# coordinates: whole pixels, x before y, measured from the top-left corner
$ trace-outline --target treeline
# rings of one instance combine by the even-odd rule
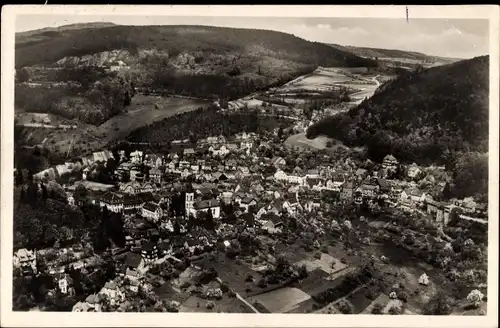
[[[107,76],[103,77],[100,72],[92,69],[79,69],[74,71],[68,70],[63,70],[56,73],[56,81],[75,81],[81,84],[83,88],[61,88],[57,87],[49,88],[45,88],[41,87],[37,88],[30,87],[20,84],[16,84],[15,89],[15,106],[23,109],[28,112],[47,113],[56,114],[69,119],[77,119],[85,123],[99,125],[111,117],[123,111],[126,106],[130,105],[131,100],[135,93],[133,83],[121,77],[115,76]]]
[[[366,146],[371,158],[380,162],[389,152],[404,162],[416,162],[420,164],[444,164],[449,168],[461,171],[460,167],[471,167],[468,163],[456,165],[466,152],[474,151],[485,154],[488,150],[488,100],[489,90],[488,81],[489,72],[487,55],[449,65],[437,67],[401,76],[387,84],[384,89],[349,112],[330,117],[310,127],[307,133],[309,139],[322,134],[341,140],[348,146]],[[463,190],[469,192],[476,191],[482,193],[487,185],[482,182],[487,174],[487,156],[472,156],[469,162],[476,164],[474,182]],[[456,177],[461,177],[461,172],[456,172]],[[457,188],[461,183],[457,181]]]
[[[347,51],[340,50],[318,42],[310,42],[286,33],[264,30],[227,28],[203,26],[116,26],[112,27],[80,29],[55,32],[37,39],[33,36],[16,35],[16,68],[42,63],[51,63],[67,56],[79,56],[117,49],[125,49],[137,54],[137,49],[144,48],[156,48],[160,50],[166,50],[174,56],[182,52],[199,52],[205,55],[216,53],[227,54],[232,53],[270,56],[279,59],[314,65],[331,66],[376,66],[376,61],[359,57]]]
[[[197,110],[176,115],[154,123],[134,131],[127,137],[127,141],[134,142],[147,142],[151,144],[165,145],[169,145],[171,141],[189,138],[193,144],[200,139],[218,135],[230,136],[243,131],[249,132],[261,133],[265,131],[269,131],[277,127],[285,125],[286,121],[279,118],[259,116],[256,111],[244,110],[238,113],[227,114],[219,112],[216,107],[202,108],[197,109]]]

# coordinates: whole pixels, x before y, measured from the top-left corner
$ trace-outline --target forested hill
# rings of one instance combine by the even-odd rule
[[[347,46],[343,46],[335,44],[328,44],[337,49],[350,52],[358,56],[369,58],[376,58],[380,59],[384,58],[389,59],[403,59],[419,61],[428,61],[432,62],[436,61],[446,63],[451,63],[461,60],[454,58],[449,58],[433,56],[418,52],[393,49],[372,48],[368,47]]]
[[[463,154],[473,152],[484,153],[488,152],[489,82],[489,56],[482,56],[401,76],[385,85],[374,96],[348,112],[324,120],[310,127],[308,131],[308,137],[324,134],[341,140],[351,146],[367,146],[370,156],[375,160],[379,161],[387,154],[391,153],[402,161],[426,164],[435,163],[443,163],[451,167],[458,165],[457,161],[467,157]],[[485,182],[487,188],[487,168]]]
[[[16,67],[20,67],[42,63],[51,63],[68,56],[80,56],[118,49],[127,49],[133,52],[139,49],[155,49],[168,51],[169,54],[190,53],[195,53],[199,56],[201,61],[211,58],[231,54],[244,57],[248,57],[247,66],[254,66],[254,61],[260,62],[269,68],[279,65],[281,61],[289,61],[304,64],[330,66],[357,66],[376,65],[373,61],[360,58],[354,54],[333,48],[321,43],[310,42],[289,34],[266,30],[244,29],[201,26],[108,26],[99,28],[67,29],[46,31],[42,31],[38,34],[32,32],[28,35],[18,34],[16,38]]]

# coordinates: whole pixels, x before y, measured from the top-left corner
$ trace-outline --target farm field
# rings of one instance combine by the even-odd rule
[[[278,93],[311,92],[318,92],[327,91],[347,86],[351,83],[355,90],[360,86],[360,82],[367,83],[371,83],[369,79],[359,78],[357,76],[353,76],[341,68],[318,68],[315,72],[292,81],[284,85],[277,90]]]

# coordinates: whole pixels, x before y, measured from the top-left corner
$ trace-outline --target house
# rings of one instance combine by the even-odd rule
[[[255,199],[251,197],[246,197],[242,199],[239,205],[240,205],[240,207],[244,209],[245,212],[248,212],[249,208],[256,205],[257,203]]]
[[[261,225],[262,223],[261,229],[266,231],[271,234],[279,233],[282,232],[282,228],[283,224],[281,218],[278,216],[274,214],[266,214],[260,219]]]
[[[158,260],[159,256],[159,252],[158,247],[155,243],[151,242],[147,242],[149,243],[144,244],[141,249],[141,256],[145,263],[146,264],[148,264]]]
[[[153,202],[146,202],[142,208],[141,214],[143,217],[148,219],[156,223],[160,220],[163,215],[163,211],[161,207],[157,204]]]
[[[72,311],[73,312],[101,312],[101,307],[99,303],[100,299],[100,297],[96,294],[91,294],[86,298],[84,302],[78,302],[73,306]]]
[[[228,143],[226,146],[227,148],[230,152],[234,152],[238,150],[238,148],[237,144],[232,143]]]
[[[107,192],[100,200],[100,208],[105,207],[110,211],[115,213],[119,213],[123,212],[124,206],[124,200],[123,196],[114,192]]]
[[[183,154],[186,156],[191,156],[195,154],[195,150],[192,148],[186,148],[185,150],[184,148]]]
[[[395,171],[397,168],[399,163],[396,158],[392,155],[391,156],[390,154],[385,156],[382,163],[382,167],[387,171]]]
[[[358,179],[361,180],[365,179],[368,175],[368,171],[366,169],[360,168],[356,170],[355,174]]]
[[[69,288],[73,283],[73,280],[68,274],[64,273],[59,273],[55,275],[56,285],[59,289],[62,294],[73,294],[74,290],[75,289]]]
[[[161,181],[162,173],[157,167],[154,167],[149,170],[149,178],[154,181],[158,183],[162,182]]]
[[[213,218],[216,219],[220,218],[220,204],[218,200],[214,199],[209,199],[211,200],[203,200],[195,202],[190,210],[190,214],[192,214],[195,218],[198,217],[201,212],[211,212]]]
[[[274,166],[280,168],[286,165],[286,162],[284,158],[277,156],[272,158],[271,163]]]
[[[288,175],[287,180],[288,182],[292,184],[296,184],[301,186],[305,185],[305,176],[301,174],[302,175],[297,175],[293,174],[295,175]]]
[[[211,175],[214,177],[215,181],[223,181],[228,180],[228,178],[226,174],[221,172],[216,172]]]
[[[408,177],[413,178],[414,178],[420,174],[421,172],[421,170],[415,162],[408,167],[407,173]]]
[[[145,262],[141,256],[141,255],[132,252],[128,252],[125,258],[124,264],[122,266],[120,271],[120,275],[125,276],[132,280],[136,280],[146,271]]]
[[[278,181],[288,181],[288,177],[286,173],[283,171],[279,169],[279,171],[278,169],[274,175],[275,180]]]
[[[130,177],[130,181],[141,181],[144,179],[144,175],[140,169],[139,167],[134,167],[129,170]]]
[[[209,153],[210,152],[215,156],[219,156],[223,157],[229,154],[229,149],[224,145],[223,145],[219,147],[215,146],[211,146],[209,149]]]
[[[23,248],[18,250],[14,253],[13,258],[13,263],[15,268],[20,268],[23,274],[27,274],[32,273],[36,274],[37,272],[36,250],[30,250]]]
[[[68,205],[73,206],[75,205],[75,200],[73,194],[69,192],[66,192],[66,196],[68,204]]]
[[[143,160],[143,152],[141,151],[135,151],[130,153],[130,159],[132,163],[137,164],[141,164]]]
[[[310,189],[316,190],[320,190],[324,187],[323,182],[319,177],[317,178],[306,177],[305,183],[306,181],[306,186]]]
[[[343,200],[351,200],[353,196],[353,186],[352,182],[347,182],[342,186],[340,194],[340,199]]]
[[[245,193],[241,192],[236,192],[233,197],[233,202],[238,205],[240,205],[243,199],[247,197],[246,196]]]
[[[115,304],[123,302],[125,299],[125,295],[114,281],[108,281],[99,292],[98,295],[109,300],[110,305],[115,305]]]
[[[229,191],[225,191],[227,192],[222,192],[220,197],[223,203],[226,204],[230,204],[233,196],[233,193]],[[241,199],[240,200],[241,202]]]
[[[357,188],[354,193],[354,203],[358,205],[362,204],[363,202],[363,198],[364,194],[363,193],[363,189],[359,188]]]
[[[297,213],[303,209],[298,200],[298,197],[297,192],[296,194],[288,195],[282,205],[283,209],[287,211],[289,214],[293,215]]]
[[[379,190],[379,186],[378,185],[368,184],[362,184],[359,189],[361,190],[363,197],[370,198],[375,198],[378,194]]]

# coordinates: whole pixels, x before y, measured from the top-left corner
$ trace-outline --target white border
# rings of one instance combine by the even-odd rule
[[[372,326],[395,327],[496,327],[498,320],[498,156],[499,61],[499,7],[491,5],[433,6],[409,6],[410,18],[481,18],[490,20],[490,92],[489,195],[488,303],[488,315],[480,317],[462,316],[411,316],[335,315],[307,314],[254,314],[126,313],[70,313],[12,312],[12,248],[13,146],[12,139],[13,135],[14,49],[15,16],[19,14],[104,15],[195,16],[337,17],[405,18],[405,6],[292,6],[288,5],[200,6],[177,5],[173,6],[114,6],[52,5],[36,6],[30,5],[20,6],[7,5],[2,8],[2,56],[1,167],[1,273],[0,325],[10,327],[31,326],[52,327],[75,326],[83,327],[104,326],[124,326],[231,327],[241,326],[254,327],[303,327],[307,326],[322,327],[368,327]]]

